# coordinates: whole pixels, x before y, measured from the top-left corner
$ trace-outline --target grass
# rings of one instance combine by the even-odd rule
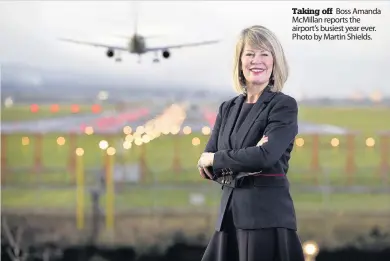
[[[375,136],[378,131],[386,130],[390,132],[390,122],[386,120],[390,118],[390,107],[358,107],[354,108],[324,107],[302,107],[299,112],[299,118],[302,120],[308,121],[313,123],[334,125],[359,131],[362,135],[369,136]]]
[[[164,208],[183,207],[181,208],[191,207],[191,198],[197,196],[203,196],[204,202],[200,205],[192,205],[192,207],[217,207],[220,201],[220,194],[221,190],[211,186],[205,189],[197,189],[194,185],[191,189],[177,188],[171,190],[153,189],[146,190],[143,188],[132,188],[116,195],[114,199],[114,206],[117,211],[126,211],[135,208],[150,208],[155,207]],[[292,190],[292,197],[295,203],[295,206],[298,211],[314,210],[349,211],[360,211],[364,205],[364,211],[390,211],[390,205],[388,204],[390,196],[385,194],[349,194],[345,193],[337,194],[331,194],[327,197],[317,193],[302,193]],[[14,189],[2,191],[2,203],[3,207],[9,207],[13,208],[20,207],[49,208],[74,209],[76,206],[76,194],[74,189],[57,190],[37,189]],[[85,208],[88,212],[91,208],[90,195],[86,191],[85,200]],[[104,194],[100,200],[101,205],[104,209],[106,202],[106,198]]]
[[[105,154],[98,146],[100,140],[105,139],[118,150],[114,160],[116,164],[138,164],[143,153],[148,172],[141,183],[145,184],[177,184],[175,190],[159,192],[157,197],[154,191],[134,188],[120,192],[116,198],[117,208],[133,206],[145,207],[150,206],[187,206],[190,190],[180,189],[182,182],[188,182],[196,186],[203,183],[196,170],[196,162],[209,137],[200,134],[182,135],[164,135],[141,146],[134,145],[130,150],[125,150],[122,155],[120,148],[124,135],[122,134],[108,136],[96,135],[85,135],[76,137],[72,149],[70,134],[52,133],[41,137],[22,134],[16,134],[4,137],[5,149],[4,153],[7,167],[18,171],[2,173],[2,185],[44,185],[48,186],[63,185],[75,186],[74,173],[69,170],[69,163],[76,147],[82,147],[85,153],[82,159],[86,170],[86,184],[95,184],[97,174],[87,170],[98,169],[104,171]],[[387,182],[378,172],[381,158],[380,141],[377,130],[390,130],[390,122],[383,119],[390,118],[390,109],[382,108],[358,108],[354,109],[338,108],[300,108],[300,120],[336,125],[360,131],[359,135],[355,137],[353,156],[356,170],[349,174],[345,172],[348,155],[348,151],[346,136],[321,136],[319,155],[321,171],[311,170],[313,137],[309,136],[300,136],[305,140],[304,147],[295,147],[290,164],[289,178],[292,184],[315,184],[316,178],[320,184],[342,185],[351,184],[379,186]],[[2,191],[3,206],[8,207],[38,206],[47,207],[72,207],[75,203],[75,189],[58,190],[34,189],[11,189]],[[359,209],[363,205],[375,210],[378,205],[385,206],[389,196],[383,195],[360,195],[336,194],[330,196],[327,208],[344,209]],[[298,208],[304,209],[318,207],[323,198],[315,194],[294,193]],[[35,146],[40,138],[42,142],[42,163],[45,169],[37,173],[33,172],[35,150]],[[219,203],[219,194],[212,189],[207,191],[206,206],[213,206]],[[375,147],[366,147],[365,142],[367,137],[373,137],[376,142]],[[339,138],[340,146],[335,148],[330,145],[331,138]],[[56,139],[62,135],[66,141],[64,146],[57,146]],[[174,171],[175,159],[174,161],[175,150],[180,166],[178,173]],[[193,146],[191,140],[196,137],[200,139],[200,146]],[[22,146],[22,138],[29,136],[29,145]]]

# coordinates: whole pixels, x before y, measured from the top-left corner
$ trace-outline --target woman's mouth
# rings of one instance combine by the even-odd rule
[[[265,71],[265,69],[257,68],[253,68],[249,70],[256,75],[261,73]]]

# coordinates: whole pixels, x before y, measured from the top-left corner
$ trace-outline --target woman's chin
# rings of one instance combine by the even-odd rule
[[[247,86],[257,86],[266,85],[268,83],[268,79],[251,79],[247,82],[251,83]]]

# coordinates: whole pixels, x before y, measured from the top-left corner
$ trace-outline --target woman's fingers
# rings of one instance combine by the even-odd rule
[[[257,146],[260,146],[267,142],[268,142],[268,137],[267,136],[263,136],[259,142],[258,142]]]
[[[206,175],[203,169],[204,168],[198,167],[199,172],[201,176],[205,179],[206,179]]]
[[[203,169],[207,176],[211,179],[213,179],[213,175],[212,174],[207,168],[203,168]]]

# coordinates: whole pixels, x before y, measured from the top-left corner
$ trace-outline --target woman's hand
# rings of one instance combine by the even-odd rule
[[[208,179],[212,180],[213,178],[213,176],[207,168],[202,167],[198,167],[199,172],[201,176],[205,179]]]
[[[206,152],[204,154],[203,152],[198,162],[198,169],[201,176],[206,179],[207,177],[210,179],[214,178],[213,177],[213,176],[207,168],[208,167],[213,165],[214,157],[214,153],[210,153]],[[267,136],[263,136],[256,146],[261,146],[265,143],[268,142],[268,138]]]
[[[198,168],[200,175],[204,178],[206,178],[213,179],[213,175],[207,168],[207,167],[212,166],[214,158],[214,153],[202,153],[202,154],[198,162]]]
[[[198,166],[201,167],[208,167],[213,165],[214,157],[214,153],[210,153],[206,152],[207,153],[202,153],[202,154],[198,162]]]
[[[268,137],[267,136],[263,136],[259,142],[258,142],[256,146],[261,146],[265,143],[268,142]]]

